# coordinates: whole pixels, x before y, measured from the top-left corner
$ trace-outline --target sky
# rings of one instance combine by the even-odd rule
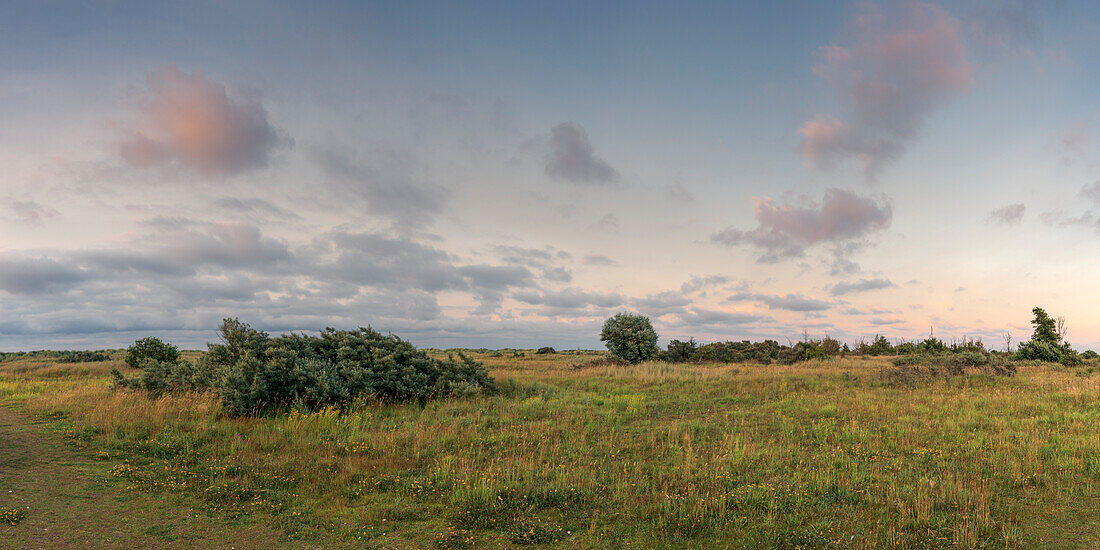
[[[991,349],[1028,339],[1033,306],[1066,318],[1069,341],[1080,349],[1100,348],[1100,135],[1100,6],[1074,1],[838,2],[226,2],[18,1],[0,3],[0,350],[119,347],[151,334],[192,349],[214,340],[221,319],[232,316],[271,333],[368,326],[424,346],[598,348],[602,321],[619,310],[648,314],[665,344],[669,339],[794,341],[829,336],[855,344],[861,339],[982,338]]]

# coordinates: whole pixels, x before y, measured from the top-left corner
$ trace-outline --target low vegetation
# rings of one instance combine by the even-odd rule
[[[918,342],[910,353],[881,357],[821,341],[788,345],[733,342],[709,348],[734,361],[702,360],[693,340],[669,346],[660,359],[629,363],[604,352],[515,350],[421,350],[368,329],[273,337],[228,319],[221,340],[204,352],[182,352],[177,363],[133,369],[121,361],[86,364],[27,358],[0,364],[0,400],[48,423],[83,452],[100,459],[112,487],[173,498],[179,512],[274,526],[285,537],[271,546],[343,548],[807,548],[1100,548],[1100,533],[1091,527],[1100,508],[1100,443],[1094,428],[1100,420],[1100,383],[1094,358],[1079,365],[1019,359],[1012,354],[974,349],[978,344]],[[330,372],[333,378],[304,375],[273,409],[237,408],[222,386],[248,368],[257,373],[314,360],[329,362],[331,369],[288,368],[279,372]],[[437,368],[434,381],[384,395],[364,389],[335,401],[308,388],[317,381],[355,379],[338,373],[339,361],[369,362],[371,372],[388,381]],[[222,380],[157,390],[135,382],[150,377]],[[480,379],[478,391],[456,391],[454,383]],[[787,365],[779,357],[786,348],[807,358]],[[125,382],[116,389],[109,382],[112,367]],[[378,370],[380,363],[404,368]]]
[[[394,335],[385,336],[367,327],[355,331],[323,330],[317,337],[300,334],[287,334],[274,338],[235,319],[225,319],[221,328],[222,343],[210,345],[207,353],[195,362],[179,358],[178,351],[163,353],[166,345],[153,338],[140,339],[133,349],[155,350],[151,353],[127,353],[127,364],[133,356],[143,372],[135,377],[126,377],[117,369],[112,371],[116,387],[143,390],[157,396],[162,394],[213,391],[220,397],[226,410],[237,416],[292,409],[306,411],[329,406],[342,408],[360,398],[387,401],[427,400],[432,397],[465,396],[494,391],[495,385],[482,365],[461,354],[443,359],[433,358]]]

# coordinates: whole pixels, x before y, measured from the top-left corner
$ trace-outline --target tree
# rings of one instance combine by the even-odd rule
[[[1021,343],[1016,353],[1016,358],[1028,360],[1038,360],[1050,362],[1061,362],[1068,365],[1080,364],[1080,357],[1064,339],[1065,329],[1065,320],[1061,317],[1056,320],[1052,318],[1040,307],[1035,307],[1032,311],[1034,315],[1032,323],[1034,330],[1031,340]]]
[[[657,345],[658,336],[653,327],[649,318],[643,315],[620,312],[606,321],[602,329],[600,338],[606,345],[612,356],[630,363],[635,363],[656,357],[659,351]]]
[[[1061,340],[1057,327],[1056,321],[1049,316],[1042,307],[1035,307],[1032,311],[1035,316],[1031,324],[1035,327],[1032,337],[1032,341],[1049,345],[1054,346],[1058,345]]]
[[[142,368],[146,360],[150,359],[158,362],[169,363],[175,363],[179,358],[179,352],[177,347],[171,344],[164,342],[158,338],[150,336],[136,341],[126,349],[125,361],[131,368]]]

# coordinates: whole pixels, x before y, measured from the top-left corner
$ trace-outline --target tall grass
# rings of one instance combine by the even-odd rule
[[[971,375],[928,380],[915,387],[891,385],[879,374],[889,360],[852,358],[784,366],[665,364],[583,367],[583,357],[559,354],[522,357],[481,355],[502,387],[497,395],[402,405],[360,401],[340,411],[332,408],[256,418],[230,418],[212,395],[150,397],[109,389],[104,366],[14,363],[0,366],[0,397],[54,421],[78,444],[117,463],[115,474],[135,490],[181,493],[200,499],[210,513],[275,522],[291,537],[323,540],[326,546],[429,547],[506,547],[532,544],[583,548],[642,547],[821,548],[1026,548],[1068,533],[1053,514],[1095,496],[1100,475],[1100,379],[1084,369],[1028,365],[1014,378]]]

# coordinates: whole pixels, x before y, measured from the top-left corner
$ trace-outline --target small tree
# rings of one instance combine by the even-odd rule
[[[1032,341],[1055,346],[1059,344],[1061,339],[1057,329],[1057,322],[1047,314],[1043,308],[1039,307],[1035,307],[1032,311],[1034,315],[1032,323],[1034,327],[1034,331],[1032,337]]]
[[[612,356],[630,363],[635,363],[656,357],[659,351],[657,345],[658,336],[651,324],[650,319],[644,315],[621,312],[608,319],[603,326],[600,339],[605,343]]]
[[[177,347],[171,344],[164,342],[158,338],[150,336],[136,341],[126,349],[125,361],[131,368],[141,368],[147,359],[151,359],[158,362],[167,363],[175,363],[179,358],[179,351]]]
[[[1039,360],[1051,362],[1060,362],[1070,365],[1078,364],[1080,360],[1079,356],[1063,338],[1065,327],[1065,318],[1053,319],[1040,307],[1035,307],[1032,311],[1034,315],[1032,323],[1034,330],[1031,340],[1021,343],[1016,354],[1016,358],[1028,360]]]

